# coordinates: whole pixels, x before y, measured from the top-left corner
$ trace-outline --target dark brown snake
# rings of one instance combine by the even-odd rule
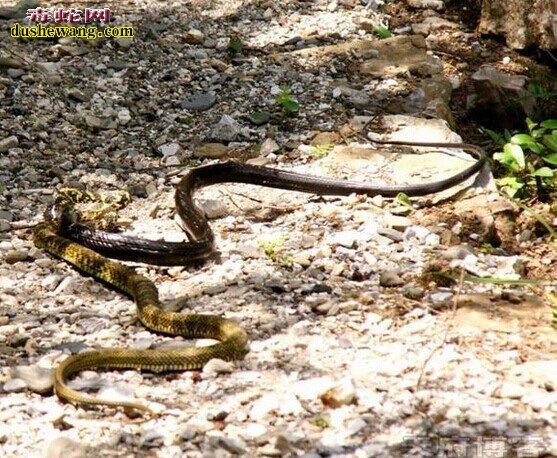
[[[138,402],[103,400],[93,396],[80,393],[68,387],[66,381],[71,375],[83,370],[96,368],[141,369],[155,372],[199,369],[212,358],[220,358],[228,361],[242,359],[246,352],[247,334],[234,321],[210,315],[172,313],[161,310],[156,287],[150,280],[136,273],[134,269],[109,260],[105,257],[158,265],[182,265],[208,257],[214,249],[214,236],[203,211],[194,204],[193,195],[198,188],[225,182],[244,183],[321,195],[348,195],[353,193],[374,196],[394,197],[401,192],[409,196],[421,196],[442,191],[462,182],[480,170],[486,160],[485,151],[474,145],[461,143],[393,142],[373,141],[382,144],[442,148],[458,148],[472,153],[476,159],[474,163],[460,172],[446,179],[424,184],[386,186],[305,175],[293,172],[232,162],[227,162],[198,167],[188,171],[176,187],[175,197],[176,209],[190,242],[183,243],[145,240],[130,236],[95,230],[72,220],[70,208],[63,209],[61,219],[40,223],[34,230],[34,244],[97,278],[107,282],[136,300],[138,318],[146,327],[159,332],[193,338],[212,338],[221,342],[208,347],[167,350],[138,350],[122,348],[111,348],[69,356],[56,370],[54,388],[60,398],[82,405],[102,405],[121,406],[151,412],[149,408]]]

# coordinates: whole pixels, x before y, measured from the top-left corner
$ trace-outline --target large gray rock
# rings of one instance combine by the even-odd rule
[[[527,90],[527,77],[522,75],[510,75],[502,72],[490,65],[482,65],[472,76],[475,92],[469,101],[469,108],[472,114],[484,125],[499,129],[503,127],[509,128],[522,126],[526,116],[532,116],[535,111],[535,99]]]
[[[432,77],[424,79],[416,89],[407,97],[403,99],[396,99],[385,106],[386,111],[393,113],[422,114],[424,118],[432,118],[445,119],[451,128],[455,128],[455,122],[449,105],[452,94],[452,88],[451,83],[448,79],[441,75],[436,75]]]

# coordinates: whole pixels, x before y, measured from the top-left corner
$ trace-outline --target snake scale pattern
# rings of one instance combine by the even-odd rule
[[[122,348],[108,348],[69,356],[56,368],[54,386],[56,394],[62,399],[83,406],[106,405],[153,413],[144,403],[124,400],[107,400],[73,390],[67,384],[68,378],[83,370],[99,368],[110,369],[133,369],[157,372],[199,369],[213,357],[230,361],[242,359],[247,351],[247,334],[236,322],[213,315],[186,314],[163,311],[160,307],[157,288],[149,279],[139,274],[131,267],[110,260],[106,257],[130,261],[162,265],[180,265],[208,257],[214,249],[214,235],[203,212],[192,200],[196,188],[227,182],[245,183],[322,195],[348,195],[354,193],[392,197],[402,192],[410,196],[421,196],[441,191],[462,182],[480,170],[486,159],[485,152],[475,145],[456,143],[431,143],[375,141],[374,143],[431,147],[458,148],[471,152],[477,160],[470,166],[447,179],[425,184],[388,186],[311,176],[278,169],[248,165],[231,161],[194,168],[188,171],[177,186],[175,196],[176,209],[189,240],[185,243],[154,241],[93,229],[75,220],[73,210],[66,203],[57,218],[41,222],[34,230],[34,245],[64,260],[86,273],[111,285],[134,299],[137,307],[137,315],[142,324],[153,331],[193,338],[214,338],[220,342],[208,347],[165,350],[154,349],[142,350]]]

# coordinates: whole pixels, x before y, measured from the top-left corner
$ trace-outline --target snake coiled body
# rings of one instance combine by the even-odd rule
[[[242,358],[246,352],[247,337],[245,331],[234,322],[214,315],[186,314],[162,311],[160,307],[157,288],[149,279],[136,273],[134,269],[109,260],[93,251],[56,234],[56,224],[45,222],[35,228],[35,243],[39,248],[43,248],[73,264],[82,270],[130,295],[136,302],[138,319],[148,328],[161,333],[179,335],[191,338],[210,338],[220,340],[218,344],[206,347],[165,350],[107,349],[82,353],[68,358],[55,371],[55,391],[61,398],[87,405],[101,404],[128,407],[149,411],[143,404],[130,402],[104,400],[77,392],[67,387],[66,381],[71,375],[83,370],[94,368],[142,369],[154,372],[201,369],[211,358],[219,358],[230,361]]]
[[[475,145],[444,143],[377,142],[403,145],[460,148],[472,152],[477,160],[470,166],[452,177],[432,183],[413,185],[387,186],[310,176],[287,171],[232,162],[227,162],[190,169],[177,186],[175,196],[176,207],[190,242],[183,243],[144,240],[135,237],[95,230],[68,218],[40,223],[34,230],[34,241],[37,246],[67,261],[83,271],[131,296],[136,302],[138,319],[148,328],[161,333],[179,335],[189,338],[212,338],[221,342],[208,347],[165,350],[140,350],[121,348],[110,348],[70,356],[55,370],[54,390],[60,398],[82,405],[111,405],[150,411],[146,406],[138,402],[106,400],[77,392],[66,385],[67,379],[79,371],[96,368],[135,369],[156,372],[198,369],[214,357],[230,361],[243,358],[246,353],[247,336],[244,330],[234,321],[211,315],[173,313],[163,311],[160,307],[157,288],[149,279],[136,273],[134,269],[110,260],[106,256],[124,260],[163,265],[182,265],[195,260],[208,258],[214,248],[214,235],[203,212],[193,201],[193,193],[200,187],[227,182],[245,183],[323,195],[348,195],[354,193],[392,197],[402,192],[410,196],[418,196],[439,192],[463,181],[479,171],[486,159],[484,152]]]

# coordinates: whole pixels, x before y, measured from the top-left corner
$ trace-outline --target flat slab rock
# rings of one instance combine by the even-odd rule
[[[411,148],[382,145],[376,147],[354,144],[349,146],[338,146],[322,160],[322,164],[332,173],[343,172],[350,175],[351,179],[355,179],[366,171],[370,174],[388,162],[393,162],[384,170],[384,182],[388,184],[413,184],[437,181],[447,178],[470,166],[474,159],[467,153],[460,149],[423,147]],[[461,142],[461,138],[448,127],[445,121],[437,119],[426,119],[403,115],[384,116],[382,123],[385,129],[392,132],[386,137],[376,137],[370,132],[370,139],[417,142],[432,142],[455,143]],[[475,184],[489,188],[492,184],[491,173],[488,178],[476,181],[478,177],[473,177],[460,184],[428,198],[434,201],[446,199]],[[366,121],[361,117],[360,121]]]
[[[284,53],[278,53],[271,56],[273,60],[283,64],[294,61],[299,64],[317,64],[324,65],[328,59],[346,56],[354,57],[365,60],[362,64],[358,64],[353,70],[369,76],[384,78],[403,74],[408,72],[422,76],[438,74],[440,70],[439,62],[426,53],[427,49],[424,37],[420,35],[412,35],[408,36],[400,36],[379,40],[355,40],[333,45],[313,47]]]

